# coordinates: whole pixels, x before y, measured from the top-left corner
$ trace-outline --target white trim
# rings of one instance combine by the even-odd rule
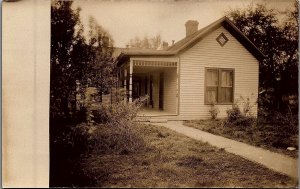
[[[140,67],[138,66],[145,67],[177,67],[178,62],[162,61],[156,61],[140,60],[132,60],[133,66]]]
[[[159,58],[155,58],[151,57],[153,58],[147,57],[131,57],[130,60],[137,60],[152,61],[160,61],[175,62],[179,62],[179,58],[177,57],[169,57],[167,58],[163,57]]]
[[[132,81],[133,67],[133,60],[130,60],[129,71],[129,78],[130,76],[129,81],[129,103],[132,103]]]
[[[127,70],[125,67],[124,72],[124,92],[125,90],[124,101],[126,104],[127,100]]]

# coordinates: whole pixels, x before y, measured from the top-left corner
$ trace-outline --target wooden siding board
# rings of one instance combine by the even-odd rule
[[[177,90],[177,70],[175,69],[166,69],[164,73],[164,95],[164,111],[169,112],[174,114],[176,113],[177,97],[176,98]]]
[[[179,114],[181,119],[204,119],[210,117],[209,111],[210,105],[204,105],[204,85],[205,67],[230,68],[235,69],[235,87],[234,96],[237,100],[241,95],[245,98],[250,97],[251,103],[256,103],[258,92],[258,60],[236,40],[224,27],[220,27],[208,35],[192,47],[180,55],[180,99],[179,103],[180,109]],[[215,39],[222,31],[229,40],[222,48]],[[219,117],[226,117],[226,110],[231,108],[231,105],[216,105],[220,110]],[[257,113],[257,106],[255,106],[252,112],[255,116]]]

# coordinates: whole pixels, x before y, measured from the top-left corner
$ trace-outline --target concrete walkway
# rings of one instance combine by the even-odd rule
[[[169,121],[166,123],[151,123],[152,125],[163,126],[177,132],[185,135],[191,138],[205,142],[207,142],[213,146],[220,148],[224,148],[226,151],[240,156],[263,165],[273,170],[287,175],[293,178],[298,179],[298,159],[292,158],[288,156],[276,153],[257,147],[256,147],[240,142],[211,134],[197,129],[186,126],[184,126],[182,121]]]

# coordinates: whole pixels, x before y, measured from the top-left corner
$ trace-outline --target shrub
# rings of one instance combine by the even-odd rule
[[[101,124],[112,123],[112,122],[117,124],[120,122],[129,122],[133,120],[136,116],[139,110],[147,99],[148,97],[147,96],[143,97],[142,97],[135,100],[131,103],[127,103],[123,102],[123,101],[112,104],[100,104],[98,108],[96,110],[92,110],[92,116],[94,121]]]
[[[220,112],[218,108],[218,107],[215,106],[215,104],[212,104],[209,110],[210,116],[211,114],[211,119],[214,120],[216,119],[219,112]]]
[[[113,123],[108,123],[106,124],[100,124],[94,132],[93,135],[93,144],[94,148],[93,149],[95,153],[100,154],[124,154],[135,153],[144,149],[145,145],[145,144],[142,138],[129,127],[126,123],[122,123],[117,125],[110,125]]]
[[[132,129],[133,122],[132,119],[136,116],[137,112],[147,97],[136,100],[131,104],[117,103],[110,105],[102,105],[96,110],[92,110],[88,107],[82,111],[78,112],[80,123],[75,122],[71,124],[67,124],[59,120],[51,122],[51,130],[50,134],[51,142],[51,163],[59,161],[63,164],[68,161],[74,161],[83,154],[88,154],[92,151],[98,153],[114,153],[125,154],[137,151],[144,148],[144,141]]]
[[[93,128],[95,129],[91,130],[92,140],[92,145],[95,152],[100,154],[111,153],[125,154],[132,153],[136,152],[144,148],[145,144],[141,137],[132,130],[133,120],[136,116],[139,110],[144,103],[148,97],[143,97],[136,100],[131,103],[120,102],[109,105],[102,104],[98,110],[92,110],[94,124]]]
[[[86,103],[87,106],[83,108],[75,114],[73,118],[67,121],[62,119],[55,120],[51,119],[50,134],[50,148],[51,177],[50,179],[52,184],[61,186],[59,185],[63,182],[63,186],[68,186],[81,185],[87,186],[93,182],[93,178],[83,173],[82,164],[83,160],[86,155],[90,155],[94,153],[99,154],[113,153],[122,154],[135,153],[145,148],[145,144],[141,137],[132,129],[133,123],[133,119],[136,115],[139,109],[147,98],[146,97],[135,100],[132,104],[126,104],[122,102],[107,105],[103,104],[90,103]]]
[[[282,132],[285,132],[291,134],[297,134],[298,132],[298,115],[293,115],[292,112],[289,112],[285,114],[283,114],[279,112],[274,112],[273,118],[272,122],[279,126],[279,127]]]
[[[232,109],[229,109],[226,111],[227,115],[227,122],[232,123],[243,117],[242,113],[241,112],[239,107],[235,104],[233,104],[232,107]]]
[[[53,140],[52,141],[52,146],[51,151],[54,153],[58,154],[62,153],[67,157],[76,157],[86,152],[90,146],[89,144],[90,142],[91,137],[90,132],[91,127],[89,126],[85,123],[80,123],[82,124],[72,125],[60,125],[60,127],[56,132],[55,136],[52,136]]]
[[[247,126],[245,127],[252,126],[256,121],[257,120],[253,117],[242,116],[239,118],[234,122],[233,123],[234,125],[239,126]]]
[[[238,126],[241,127],[241,126],[246,127],[253,126],[256,122],[256,118],[255,118],[251,115],[251,111],[254,106],[255,105],[250,103],[250,98],[248,98],[244,99],[241,95],[240,99],[242,100],[243,110],[243,112],[241,111],[239,106],[236,103],[232,105],[232,109],[227,110],[227,118],[225,122],[225,125],[229,126],[230,125]]]
[[[271,129],[281,133],[287,133],[287,135],[294,134],[298,134],[298,114],[293,114],[292,111],[286,112],[288,113],[283,113],[276,111],[270,111],[265,115],[259,114],[258,124],[261,125],[272,125]]]
[[[251,111],[255,104],[251,104],[250,99],[248,96],[246,99],[244,97],[240,96],[241,102],[242,100],[243,108],[243,112],[244,116],[249,117],[247,116],[252,116]]]

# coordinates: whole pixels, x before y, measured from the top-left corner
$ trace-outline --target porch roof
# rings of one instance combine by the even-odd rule
[[[117,60],[118,64],[117,65],[119,66],[128,60],[129,60],[129,58],[134,56],[141,57],[139,56],[148,57],[162,57],[176,55],[173,51],[163,50],[143,49],[127,49],[121,53],[118,57]]]

